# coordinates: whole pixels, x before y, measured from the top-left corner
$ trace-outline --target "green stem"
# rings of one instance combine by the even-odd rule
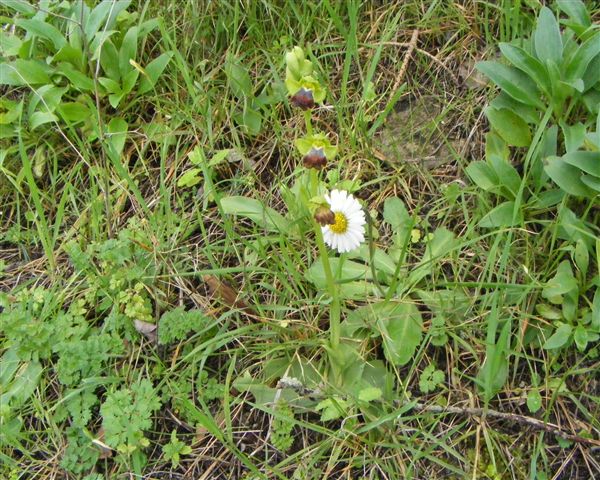
[[[340,342],[340,313],[341,311],[337,285],[334,278],[329,259],[328,251],[323,238],[321,227],[313,218],[313,224],[315,232],[315,236],[322,262],[328,288],[332,301],[330,309],[330,342],[333,349],[337,348]],[[318,172],[314,169],[310,169],[311,193],[313,197],[318,195]]]
[[[311,110],[305,110],[304,112],[304,116],[305,124],[307,135],[312,135],[313,133],[311,115],[312,114]]]
[[[340,301],[336,284],[331,267],[327,250],[319,224],[315,220],[314,224],[316,240],[323,266],[329,291],[332,301],[330,309],[330,340],[331,346],[335,349],[339,346],[340,340]]]

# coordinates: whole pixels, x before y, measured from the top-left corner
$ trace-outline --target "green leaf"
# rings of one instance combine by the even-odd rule
[[[546,94],[550,94],[551,90],[550,81],[548,77],[548,73],[544,65],[539,60],[532,56],[522,48],[517,46],[506,43],[500,43],[499,46],[502,53],[515,67],[521,70],[534,80]]]
[[[120,76],[123,77],[129,73],[133,67],[130,65],[130,59],[135,61],[136,57],[138,37],[138,28],[134,26],[129,28],[123,39],[118,55]]]
[[[544,343],[543,348],[547,350],[556,349],[561,347],[565,345],[569,340],[571,336],[572,332],[572,326],[567,324],[561,324],[557,329],[553,335]]]
[[[112,41],[107,40],[101,44],[100,61],[104,74],[115,82],[120,82],[121,75],[119,67],[119,54]]]
[[[520,70],[514,67],[509,67],[497,62],[491,61],[478,62],[476,68],[491,79],[497,85],[510,96],[516,100],[528,105],[536,107],[540,109],[544,109],[544,105],[540,99],[540,93],[534,81]]]
[[[600,333],[600,287],[597,287],[594,296],[591,310],[592,315],[590,327],[594,330]],[[597,244],[600,246],[600,239]]]
[[[65,38],[57,28],[50,24],[38,19],[16,19],[14,24],[24,29],[30,34],[50,40],[53,44],[56,51],[60,50],[67,42]]]
[[[500,184],[503,188],[505,192],[505,196],[510,199],[516,198],[518,194],[522,180],[515,168],[509,163],[508,159],[502,158],[497,155],[493,154],[487,157],[488,163],[494,171],[496,176],[500,179]]]
[[[92,117],[92,113],[89,108],[85,105],[81,103],[77,102],[63,102],[57,107],[57,111],[63,119],[69,122],[79,122],[87,120]]]
[[[221,206],[225,214],[231,214],[249,218],[258,225],[272,232],[280,233],[284,232],[289,233],[290,229],[290,223],[280,214],[274,210],[265,206],[258,200],[241,196],[230,196],[221,199]]]
[[[589,65],[596,56],[600,54],[600,32],[597,32],[580,45],[566,68],[565,78],[570,81],[581,80],[585,73]],[[584,88],[582,84],[582,90]]]
[[[358,400],[362,402],[369,402],[377,400],[382,397],[382,389],[375,387],[368,387],[360,390],[358,396]]]
[[[542,406],[542,398],[540,393],[538,389],[530,390],[527,396],[527,405],[530,413],[534,413],[538,411]]]
[[[109,122],[107,130],[108,142],[108,152],[111,157],[117,161],[119,161],[126,141],[128,129],[128,125],[126,121],[119,117],[115,117]]]
[[[591,21],[590,16],[588,12],[584,3],[580,0],[557,0],[557,4],[558,8],[567,14],[571,19],[575,21],[580,25],[587,27],[591,26]]]
[[[396,365],[404,365],[410,361],[421,341],[422,335],[422,316],[414,303],[406,302],[399,303],[390,301],[372,305],[372,309],[376,314],[375,322],[376,321],[382,336],[384,354],[387,360]]]
[[[248,72],[236,59],[230,57],[226,60],[225,67],[225,71],[232,93],[239,99],[249,98],[253,97],[253,90],[251,78]]]
[[[559,264],[555,276],[549,280],[542,291],[542,296],[545,298],[550,299],[578,290],[578,284],[576,279],[573,275],[569,260],[565,260]]]
[[[66,77],[70,82],[73,87],[79,90],[91,92],[94,91],[94,84],[93,80],[74,68],[70,63],[61,63],[56,67],[56,72]]]
[[[573,336],[576,345],[579,351],[583,352],[586,348],[588,343],[588,333],[586,329],[583,325],[578,325],[575,329]]]
[[[582,182],[581,177],[581,172],[578,168],[571,165],[564,161],[562,157],[551,156],[546,159],[544,170],[553,181],[562,189],[569,194],[575,196],[587,196],[591,194],[591,191],[587,185]]]
[[[188,170],[178,179],[177,184],[178,187],[184,187],[188,188],[196,185],[203,179],[201,174],[202,170],[199,168],[192,168]]]
[[[116,2],[99,2],[95,8],[91,12],[85,24],[84,30],[86,38],[90,39],[94,37],[99,30],[101,26],[109,30],[111,29],[119,13],[127,8],[131,2],[128,0],[120,0]]]
[[[513,215],[515,204],[513,201],[507,201],[502,203],[496,207],[487,214],[479,221],[478,226],[482,228],[502,228],[509,227],[521,224],[523,221],[522,211],[520,209],[517,215],[513,220]]]
[[[29,118],[29,124],[30,130],[34,130],[40,126],[47,123],[55,122],[59,119],[56,115],[50,112],[36,111]]]
[[[584,172],[596,177],[600,178],[600,151],[593,152],[591,151],[576,151],[565,154],[562,158],[564,162],[575,167]]]
[[[45,84],[50,84],[51,80],[49,75],[51,68],[45,63],[33,60],[18,59],[12,62],[0,62],[0,85],[19,86],[23,86]]]
[[[575,250],[573,255],[575,262],[581,273],[583,278],[586,277],[589,265],[589,254],[588,249],[586,245],[582,240],[578,240],[575,246]]]
[[[246,107],[240,119],[236,118],[243,127],[248,134],[254,136],[258,135],[261,131],[262,123],[262,117],[259,112],[250,107]]]
[[[531,132],[529,127],[523,119],[513,112],[505,108],[499,109],[489,107],[485,109],[485,113],[489,120],[492,126],[505,141],[509,145],[520,147],[526,147],[530,145],[531,141]]]
[[[490,191],[499,185],[500,181],[495,173],[485,161],[473,161],[465,169],[467,174],[474,183],[485,191]]]
[[[321,421],[324,422],[334,420],[346,416],[349,407],[348,402],[338,397],[335,397],[330,399],[326,399],[318,403],[315,407],[316,412],[322,410],[321,417]]]
[[[596,192],[600,192],[600,178],[595,176],[587,175],[583,175],[581,178],[582,183],[584,184],[592,190],[595,190]],[[592,196],[594,195],[589,195]]]
[[[155,59],[148,63],[144,69],[144,73],[139,85],[138,94],[144,94],[153,88],[157,82],[160,76],[170,61],[173,55],[173,52],[165,52]]]
[[[554,15],[550,9],[546,7],[542,7],[538,17],[533,37],[536,55],[543,62],[552,61],[557,65],[561,64],[563,48],[562,40],[558,23]]]
[[[402,200],[397,197],[392,197],[385,200],[383,214],[384,220],[395,230],[405,227],[411,223],[411,218]]]

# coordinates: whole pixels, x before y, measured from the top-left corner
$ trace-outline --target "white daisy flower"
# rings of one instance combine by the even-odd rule
[[[340,190],[332,190],[330,194],[326,194],[325,198],[335,216],[335,222],[329,225],[322,226],[322,232],[326,244],[340,253],[348,252],[358,248],[365,239],[364,234],[364,226],[366,222],[365,215],[357,199],[346,191]]]

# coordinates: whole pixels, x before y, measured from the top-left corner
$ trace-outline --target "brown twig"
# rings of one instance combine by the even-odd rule
[[[409,61],[416,47],[419,33],[419,30],[415,29],[412,34],[411,38],[407,45],[407,50],[404,56],[402,64],[397,78],[392,89],[394,93],[399,87],[403,79],[407,69]]]
[[[545,422],[536,418],[518,414],[502,412],[491,409],[465,407],[430,405],[417,402],[409,406],[410,409],[422,412],[445,414],[452,414],[470,417],[489,418],[496,418],[531,427],[537,430],[542,430],[560,437],[566,440],[588,445],[594,448],[600,447],[600,440],[585,437],[565,431],[557,425]],[[282,377],[276,387],[280,389],[287,388],[296,391],[299,395],[314,398],[321,398],[325,396],[324,392],[319,389],[313,390],[306,387],[298,380],[294,378]],[[405,402],[404,403],[397,401],[395,406],[410,405]]]

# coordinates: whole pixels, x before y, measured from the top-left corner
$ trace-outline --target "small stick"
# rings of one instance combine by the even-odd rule
[[[419,30],[415,29],[412,34],[411,39],[408,43],[408,47],[403,59],[403,64],[402,62],[401,68],[395,83],[392,89],[393,93],[397,90],[401,83],[408,67],[408,63],[416,46],[419,34]]]
[[[429,405],[418,402],[411,406],[411,409],[421,412],[437,413],[441,414],[445,413],[473,417],[479,417],[483,419],[486,417],[503,419],[511,422],[529,426],[537,430],[542,430],[560,437],[566,440],[588,445],[595,449],[600,447],[600,440],[584,437],[567,432],[557,425],[545,422],[535,418],[517,414],[502,412],[491,409],[449,406]],[[283,377],[278,383],[277,388],[289,388],[295,391],[302,396],[308,396],[314,398],[322,398],[326,395],[320,389],[314,390],[308,389],[298,380],[294,378]],[[407,403],[396,401],[396,406],[400,406]]]

